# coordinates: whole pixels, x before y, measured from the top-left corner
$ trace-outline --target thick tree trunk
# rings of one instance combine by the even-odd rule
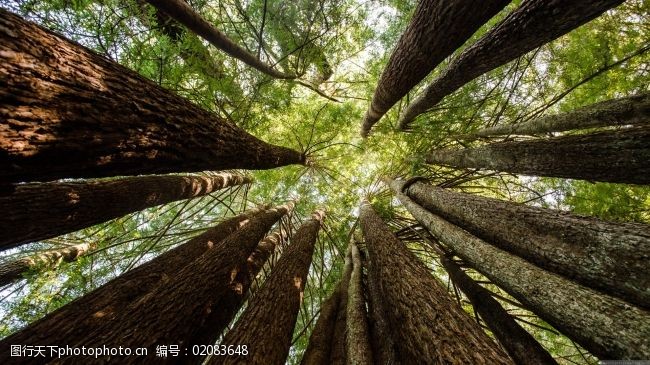
[[[361,134],[365,137],[376,122],[398,101],[423,79],[443,60],[451,54],[459,47],[482,25],[509,3],[509,0],[492,0],[482,1],[480,6],[476,6],[476,2],[469,0],[420,0],[408,26],[402,34],[383,71],[374,94],[371,104],[364,118]]]
[[[336,322],[337,314],[339,310],[340,294],[342,289],[340,281],[330,296],[321,304],[319,317],[312,331],[308,344],[301,361],[301,365],[330,365],[330,356],[332,341],[334,334],[334,329]]]
[[[467,139],[504,135],[531,135],[580,129],[600,127],[632,125],[641,125],[650,123],[650,94],[645,93],[632,96],[608,100],[579,108],[570,112],[534,119],[527,122],[511,125],[502,125],[477,131],[465,137]]]
[[[233,278],[238,271],[246,265],[246,260],[270,227],[288,211],[289,207],[279,207],[248,216],[237,217],[211,229],[173,250],[115,279],[90,294],[72,302],[15,334],[0,341],[0,363],[27,363],[31,358],[10,358],[9,345],[19,343],[27,345],[41,345],[66,344],[77,347],[148,347],[149,356],[111,357],[112,361],[118,361],[122,364],[160,363],[164,360],[154,355],[156,345],[178,344],[182,348],[187,347],[187,353],[191,354],[191,345],[200,345],[191,341],[202,335],[204,331],[221,332],[227,323],[220,328],[206,322],[212,312],[223,312],[225,318],[232,308],[222,308],[220,299],[229,295]],[[60,363],[105,363],[107,358],[73,357],[61,358]],[[168,362],[177,362],[179,358],[169,357]]]
[[[368,321],[366,311],[366,306],[363,292],[362,275],[362,267],[359,249],[352,240],[349,244],[351,248],[351,256],[353,267],[348,288],[347,319],[346,338],[347,365],[373,365],[373,358],[369,338]]]
[[[324,212],[318,211],[296,231],[289,246],[274,267],[270,276],[251,300],[231,331],[226,334],[220,345],[230,346],[246,345],[248,349],[248,355],[220,356],[213,356],[207,364],[245,364],[278,365],[284,364],[289,352],[294,328],[302,299],[307,277],[320,227],[324,216]]]
[[[0,135],[0,183],[79,177],[94,177],[156,173],[230,169],[234,168],[263,169],[304,162],[304,156],[296,151],[262,142],[239,128],[196,106],[135,73],[106,59],[83,47],[22,19],[4,10],[0,10]]]
[[[341,277],[341,290],[339,306],[332,341],[330,357],[330,365],[347,365],[347,349],[345,332],[347,328],[347,309],[349,298],[349,293],[347,289],[348,288],[353,268],[351,253],[351,248],[349,245],[348,247],[344,261],[343,271]]]
[[[557,363],[553,358],[527,331],[523,329],[507,311],[492,297],[489,291],[479,285],[462,271],[460,267],[449,258],[441,255],[440,260],[453,282],[469,299],[475,309],[516,364],[525,365],[552,365]]]
[[[130,177],[108,180],[72,182],[58,182],[23,184],[16,185],[14,191],[8,195],[0,196],[0,211],[5,212],[0,218],[0,251],[23,244],[54,237],[81,229],[151,207],[183,199],[189,199],[208,194],[223,188],[250,183],[250,178],[237,173],[224,172],[210,176],[179,176],[175,175]]]
[[[593,354],[604,359],[645,359],[650,357],[650,343],[647,338],[650,331],[650,312],[631,305],[619,299],[595,291],[540,268],[519,257],[497,248],[470,234],[466,231],[427,211],[400,192],[398,187],[396,195],[413,216],[437,238],[452,249],[454,253],[506,291],[547,322]]]
[[[523,141],[499,142],[460,150],[444,149],[431,152],[427,157],[426,163],[437,164],[459,167],[484,168],[493,170],[530,175],[557,177],[632,184],[650,184],[650,125],[581,135],[571,135],[552,138]]]
[[[17,259],[0,264],[0,287],[7,285],[22,278],[24,274],[31,270],[40,269],[51,269],[56,267],[62,262],[71,262],[86,254],[94,248],[94,244],[86,243],[66,247],[42,252],[29,256]]]
[[[589,217],[578,216],[570,213],[524,205],[476,195],[455,192],[420,182],[415,182],[405,189],[404,193],[425,209],[466,230],[470,233],[502,249],[519,256],[549,271],[560,274],[574,281],[640,306],[650,307],[650,273],[647,266],[650,261],[650,228],[647,224],[609,222]],[[394,181],[390,184],[396,190],[403,182]]]
[[[412,102],[398,120],[398,129],[406,129],[416,116],[434,106],[445,97],[477,77],[498,67],[530,51],[563,35],[595,18],[607,10],[621,4],[624,0],[597,0],[569,1],[530,0],[522,2],[520,6],[474,44],[457,56],[442,74],[429,84],[419,97]]]
[[[401,241],[397,239],[366,200],[361,206],[360,221],[372,265],[376,265],[386,306],[386,312],[393,334],[397,351],[396,357],[406,364],[511,364],[512,362],[484,332],[479,325],[462,310],[449,296],[446,290],[431,274],[425,265],[418,260]]]

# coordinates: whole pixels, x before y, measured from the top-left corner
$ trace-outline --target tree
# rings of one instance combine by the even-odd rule
[[[482,25],[509,3],[509,0],[495,0],[483,1],[478,8],[473,1],[455,0],[436,1],[432,0],[420,0],[418,4],[408,26],[395,47],[383,71],[376,89],[370,106],[365,115],[361,131],[362,136],[367,136],[371,128],[389,109],[423,79],[443,60],[451,54],[459,47]]]
[[[321,305],[319,317],[310,336],[308,345],[304,353],[301,361],[301,365],[326,365],[330,364],[329,360],[332,346],[332,339],[334,336],[334,329],[336,322],[337,314],[339,310],[340,296],[342,288],[339,281],[332,293]]]
[[[386,313],[397,351],[396,357],[404,363],[434,363],[511,364],[510,360],[483,331],[448,295],[444,287],[433,277],[429,271],[386,226],[367,201],[363,201],[360,210],[360,223],[372,265],[376,265],[382,293],[386,301]]]
[[[51,180],[60,178],[129,175],[150,173],[181,172],[237,168],[264,169],[305,162],[305,156],[297,151],[265,143],[212,114],[165,90],[135,73],[104,58],[89,50],[1,9],[0,54],[4,66],[0,71],[0,115],[2,122],[0,132],[0,182],[5,183],[32,180]]]
[[[349,291],[346,289],[349,288],[353,267],[351,252],[351,248],[349,248],[346,253],[343,266],[343,271],[341,277],[341,291],[339,304],[339,308],[334,326],[334,334],[332,341],[330,359],[330,364],[335,365],[342,365],[347,364],[347,344],[345,332],[347,329],[347,310],[349,299]]]
[[[191,175],[141,176],[107,180],[90,180],[86,181],[37,183],[16,185],[14,191],[8,195],[0,196],[0,211],[12,213],[0,216],[0,230],[4,233],[0,239],[0,249],[6,249],[27,243],[54,237],[100,223],[151,207],[179,200],[192,198],[209,194],[223,188],[251,183],[251,179],[241,174],[232,172],[223,172],[207,176]]]
[[[424,91],[410,104],[398,120],[398,129],[405,130],[416,117],[437,104],[445,97],[477,77],[494,69],[590,21],[609,9],[621,4],[624,0],[593,0],[576,2],[570,1],[556,1],[533,0],[522,2],[520,6],[471,46],[458,55],[444,71],[426,87]]]
[[[370,347],[368,323],[365,300],[363,291],[361,259],[359,250],[355,242],[352,240],[349,244],[353,268],[351,274],[348,289],[347,318],[346,335],[347,363],[355,365],[372,364],[373,360],[372,352]]]

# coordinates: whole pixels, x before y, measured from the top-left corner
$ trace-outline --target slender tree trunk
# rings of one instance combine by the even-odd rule
[[[353,267],[348,288],[346,340],[347,364],[352,365],[369,365],[373,364],[373,358],[369,338],[368,319],[367,321],[366,306],[363,292],[362,275],[362,267],[360,253],[358,247],[352,240],[349,244],[351,248],[351,256]]]
[[[519,256],[549,271],[560,274],[572,280],[640,306],[650,307],[650,274],[647,269],[650,258],[650,226],[638,223],[616,223],[554,210],[535,207],[469,194],[455,192],[420,182],[416,182],[405,189],[404,193],[425,209],[466,230],[470,233],[502,249]],[[396,189],[401,186],[402,182],[394,181],[390,184]]]
[[[401,241],[397,239],[366,200],[361,206],[360,221],[372,265],[376,265],[382,290],[386,303],[386,312],[394,337],[397,352],[396,357],[406,364],[509,364],[513,363],[483,331],[480,326],[451,299],[445,289],[431,274],[425,265],[418,260]]]
[[[389,59],[383,71],[373,97],[372,102],[364,118],[361,134],[365,137],[376,122],[398,101],[423,79],[443,60],[451,54],[459,47],[480,27],[508,4],[510,0],[492,0],[482,1],[480,6],[476,6],[476,2],[469,0],[420,0],[408,26],[402,34]]]
[[[239,128],[196,106],[135,73],[104,58],[87,49],[4,10],[0,10],[0,87],[0,183],[79,177],[94,177],[156,173],[230,169],[235,168],[264,169],[305,162],[304,156],[296,151],[262,142]]]
[[[249,217],[238,217],[207,231],[167,254],[135,269],[137,274],[130,272],[115,279],[90,294],[70,303],[17,333],[0,341],[0,363],[27,363],[31,358],[10,358],[9,345],[18,343],[37,346],[41,345],[66,344],[77,347],[147,347],[150,356],[111,357],[111,361],[118,361],[122,364],[161,363],[164,359],[154,356],[156,345],[177,344],[191,353],[191,345],[200,345],[191,341],[206,331],[221,332],[227,323],[220,328],[206,322],[214,311],[226,312],[232,309],[221,307],[220,299],[226,297],[233,290],[230,286],[235,275],[246,263],[247,258],[271,226],[287,212],[289,208],[285,206],[267,210]],[[60,358],[59,363],[105,363],[108,358],[74,357]],[[166,361],[176,363],[178,358],[169,357]],[[107,288],[117,289],[110,292]]]
[[[71,262],[86,254],[94,248],[94,244],[86,243],[75,245],[57,249],[45,251],[29,256],[17,259],[0,264],[0,287],[7,285],[22,278],[28,271],[42,268],[47,269],[51,269],[57,266],[62,262]]]
[[[342,289],[340,281],[332,293],[321,305],[319,318],[315,325],[310,337],[309,342],[301,360],[301,365],[330,365],[329,359],[332,346],[332,339],[334,335],[334,329],[336,322],[337,314],[339,310],[340,294]]]
[[[525,365],[553,365],[557,363],[553,358],[527,331],[523,329],[507,311],[491,296],[490,292],[479,285],[463,272],[461,268],[448,257],[441,255],[440,260],[453,282],[469,299],[475,309],[516,364]]]
[[[599,127],[633,125],[642,125],[650,123],[650,94],[646,93],[632,96],[608,100],[579,108],[570,112],[534,119],[527,122],[511,125],[502,125],[477,131],[467,136],[466,139],[504,135],[533,135],[551,132],[556,132]]]
[[[494,69],[534,49],[559,37],[597,17],[607,10],[621,4],[624,0],[599,0],[567,1],[530,0],[522,2],[520,6],[474,44],[457,56],[442,74],[429,84],[419,97],[412,102],[398,120],[398,129],[406,129],[416,116],[434,106],[445,97],[477,77]]]
[[[433,151],[427,156],[426,163],[463,167],[481,168],[528,175],[547,176],[619,183],[642,184],[650,184],[650,125],[581,135],[571,135],[545,139],[493,143],[473,148],[458,150],[446,149]]]
[[[304,288],[318,234],[324,215],[322,211],[316,211],[296,232],[293,236],[290,245],[274,267],[270,276],[251,300],[232,330],[227,333],[220,345],[230,346],[246,345],[248,349],[248,355],[236,356],[213,356],[207,364],[249,364],[278,365],[284,364],[289,352],[293,332],[303,295]]]
[[[183,199],[189,199],[208,194],[223,188],[250,183],[251,179],[238,173],[225,172],[210,176],[180,176],[176,175],[158,176],[141,176],[107,180],[72,182],[58,182],[23,184],[16,185],[14,190],[10,195],[0,196],[0,211],[7,213],[0,216],[0,231],[4,233],[0,238],[0,249],[2,250],[27,243],[54,237],[81,229],[151,207]]]
[[[330,356],[330,365],[347,365],[347,349],[345,332],[347,328],[347,309],[349,298],[349,293],[347,289],[349,286],[351,275],[353,268],[351,253],[351,248],[349,245],[348,247],[344,261],[343,271],[341,278],[341,292],[340,296],[339,309],[336,320],[334,331],[334,336],[332,339],[332,346]]]
[[[647,338],[650,331],[650,312],[631,305],[619,299],[597,292],[560,276],[544,270],[518,257],[491,245],[460,228],[429,212],[399,192],[398,187],[396,195],[413,216],[437,238],[451,248],[462,259],[506,291],[547,322],[593,354],[604,359],[645,359],[650,357],[650,343]]]

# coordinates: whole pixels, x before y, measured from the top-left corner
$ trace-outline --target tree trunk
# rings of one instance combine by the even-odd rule
[[[196,106],[135,73],[47,30],[28,22],[4,10],[0,10],[0,87],[0,183],[80,177],[94,177],[174,172],[185,172],[239,168],[264,169],[305,162],[304,156],[296,151],[262,142],[239,128]]]
[[[443,266],[456,286],[467,296],[475,309],[516,364],[525,365],[553,365],[558,364],[553,358],[527,331],[523,329],[507,311],[492,297],[489,291],[479,285],[463,272],[461,268],[448,257],[441,255],[440,259]]]
[[[275,78],[286,79],[295,79],[295,75],[283,73],[274,69],[269,65],[263,62],[254,55],[249,52],[232,41],[224,34],[194,11],[188,3],[182,0],[145,0],[159,10],[165,13],[222,51],[252,67],[266,74]]]
[[[369,365],[373,364],[373,360],[369,337],[368,321],[366,311],[366,306],[363,292],[361,259],[358,247],[352,240],[349,244],[351,248],[351,256],[353,267],[350,278],[348,289],[347,317],[346,336],[347,365]]]
[[[319,317],[310,336],[309,342],[301,360],[301,365],[330,365],[330,354],[332,346],[332,339],[334,336],[334,329],[336,322],[337,314],[339,310],[340,294],[342,289],[340,280],[331,295],[321,304]]]
[[[645,359],[650,357],[650,344],[647,339],[650,332],[650,313],[616,298],[597,292],[557,275],[544,270],[518,257],[495,247],[473,236],[464,230],[425,210],[396,189],[396,195],[413,216],[437,238],[452,249],[454,253],[506,291],[544,320],[593,354],[604,359]]]
[[[251,178],[237,173],[224,172],[210,176],[180,176],[176,175],[127,177],[119,179],[73,182],[58,182],[23,184],[16,185],[14,191],[8,195],[0,197],[0,211],[7,213],[0,216],[0,231],[4,233],[0,238],[0,251],[23,244],[50,238],[81,229],[151,207],[179,200],[202,196],[227,187],[251,183]]]
[[[62,262],[70,262],[74,261],[80,257],[85,255],[94,248],[95,244],[86,243],[80,244],[52,250],[45,251],[29,256],[17,259],[0,264],[0,287],[10,284],[22,278],[24,274],[31,270],[42,269],[51,269],[56,267]]]
[[[398,120],[398,128],[405,130],[415,117],[440,102],[443,98],[479,76],[492,70],[534,49],[559,37],[597,17],[607,10],[621,4],[624,0],[599,0],[567,1],[530,0],[522,2],[519,7],[472,45],[455,58],[443,73],[427,86],[420,96],[412,102]]]
[[[632,125],[642,125],[650,123],[650,94],[646,93],[632,96],[608,100],[579,108],[570,112],[534,119],[527,122],[511,125],[504,125],[483,129],[466,136],[466,139],[504,135],[532,135],[589,128]]]
[[[220,345],[230,346],[247,345],[248,355],[220,356],[213,356],[207,363],[211,365],[218,364],[246,364],[281,365],[285,363],[290,348],[293,332],[303,295],[304,288],[318,234],[324,215],[322,211],[317,211],[295,233],[289,246],[274,267],[270,276],[251,300],[244,312],[231,330],[225,336]]]
[[[499,142],[460,150],[444,149],[431,152],[427,157],[426,163],[437,164],[459,167],[484,168],[494,170],[529,175],[546,176],[632,184],[650,184],[650,125],[581,135],[571,135],[552,138],[523,141]]]
[[[493,16],[509,3],[509,0],[490,0],[482,1],[480,6],[476,6],[476,2],[464,0],[420,0],[408,26],[402,34],[389,59],[380,78],[370,106],[364,118],[361,134],[365,137],[376,122],[396,103],[424,78],[443,60],[451,54],[459,47],[479,28]]]
[[[351,255],[351,247],[348,246],[344,262],[343,271],[341,277],[341,292],[340,296],[339,309],[336,320],[334,331],[334,335],[332,339],[332,345],[330,357],[330,365],[347,365],[347,349],[345,332],[347,328],[347,309],[349,298],[349,293],[347,289],[349,286],[353,265]]]
[[[212,312],[222,312],[225,318],[232,309],[222,307],[220,299],[226,297],[233,290],[230,286],[235,275],[246,263],[248,256],[270,227],[288,211],[289,207],[280,207],[249,216],[240,216],[205,232],[181,246],[115,279],[93,292],[70,303],[17,333],[0,341],[0,363],[13,363],[30,362],[29,358],[9,358],[9,344],[39,345],[66,344],[77,347],[147,347],[149,356],[110,357],[112,361],[118,361],[122,364],[161,363],[164,359],[154,356],[156,345],[177,344],[191,354],[191,345],[201,345],[192,341],[206,331],[221,332],[227,323],[220,328],[206,322]],[[73,357],[60,358],[60,363],[105,363],[107,358]],[[168,357],[166,361],[176,363],[178,358]]]
[[[361,206],[360,221],[370,259],[376,266],[383,296],[386,302],[386,312],[393,334],[397,351],[396,357],[406,364],[510,364],[513,363],[483,331],[480,326],[451,299],[446,290],[431,274],[425,265],[416,258],[401,241],[397,239],[366,200]]]
[[[589,217],[584,217],[565,212],[535,207],[469,194],[459,193],[420,182],[416,182],[405,189],[404,193],[423,208],[466,230],[473,235],[509,252],[519,256],[549,271],[560,274],[572,280],[640,306],[650,307],[650,274],[647,269],[650,258],[650,228],[647,224],[609,222]],[[403,183],[393,180],[392,187],[397,190]]]

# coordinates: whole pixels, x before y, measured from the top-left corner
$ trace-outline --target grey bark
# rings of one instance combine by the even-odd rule
[[[346,335],[347,365],[370,365],[374,362],[370,345],[369,336],[368,321],[362,283],[362,267],[360,253],[358,247],[352,240],[349,244],[351,248],[351,256],[353,268],[351,274],[348,288],[347,319]]]

